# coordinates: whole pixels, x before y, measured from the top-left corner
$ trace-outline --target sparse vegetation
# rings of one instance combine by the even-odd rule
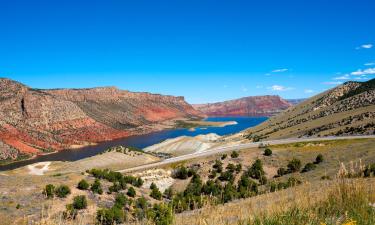
[[[50,184],[46,185],[46,186],[43,191],[43,194],[48,198],[53,198],[55,194],[55,186],[51,184]]]
[[[81,190],[88,190],[90,186],[88,182],[87,181],[83,179],[84,180],[82,180],[78,183],[77,188]]]
[[[60,198],[64,198],[68,196],[67,195],[71,194],[71,192],[70,188],[66,185],[62,185],[58,186],[55,190],[55,195]]]
[[[237,151],[233,151],[231,154],[231,158],[238,158],[239,157],[239,153]]]
[[[289,160],[287,167],[288,167],[288,171],[291,173],[298,172],[301,168],[302,163],[301,162],[299,159],[293,158],[290,162]]]
[[[317,166],[313,163],[307,163],[302,170],[302,173],[308,172],[314,170],[316,167]]]
[[[315,164],[319,164],[323,162],[324,160],[324,158],[322,154],[320,154],[316,157]]]
[[[264,155],[267,156],[272,156],[273,153],[271,149],[267,148],[266,148],[264,152]]]
[[[127,195],[130,197],[134,198],[136,196],[136,192],[134,188],[132,187],[130,187],[127,192]]]
[[[153,183],[152,183],[150,187],[151,191],[151,192],[150,196],[155,199],[157,200],[161,200],[162,198],[162,194],[157,186]]]
[[[101,183],[99,179],[96,179],[93,184],[92,184],[90,189],[91,189],[92,192],[100,195],[103,194],[103,191]]]

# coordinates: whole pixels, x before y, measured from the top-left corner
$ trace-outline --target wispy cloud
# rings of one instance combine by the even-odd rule
[[[368,75],[375,74],[375,68],[370,68],[362,70],[360,69],[356,71],[351,73],[351,75],[357,76],[364,75]]]
[[[305,88],[304,93],[308,94],[313,93],[316,91],[309,89],[306,89]]]
[[[246,87],[242,86],[241,89],[243,92],[247,92],[248,90]]]
[[[345,75],[333,78],[335,80],[349,80],[350,78],[349,74],[345,74]]]
[[[289,70],[290,69],[284,68],[280,69],[277,69],[272,71],[272,73],[276,73],[285,72]]]
[[[274,85],[270,87],[267,88],[273,91],[286,91],[294,89],[290,87],[286,87],[281,85]]]
[[[373,44],[364,44],[358,47],[356,47],[357,50],[362,49],[369,49],[373,47]]]
[[[375,62],[368,62],[370,63],[366,63],[363,65],[368,66],[374,66],[375,64]]]

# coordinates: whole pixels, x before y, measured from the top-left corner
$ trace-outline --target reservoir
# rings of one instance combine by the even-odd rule
[[[192,131],[188,129],[175,129],[165,130],[137,136],[133,136],[106,142],[99,143],[98,145],[85,147],[78,149],[69,149],[46,155],[41,155],[29,160],[22,161],[0,166],[0,171],[8,170],[39,162],[48,161],[74,161],[93,156],[102,152],[111,147],[120,145],[136,147],[141,149],[161,142],[167,139],[174,138],[181,136],[194,136],[204,134],[215,133],[221,136],[233,134],[257,125],[268,119],[267,117],[211,117],[206,119],[206,121],[236,121],[238,124],[221,127],[199,127]]]

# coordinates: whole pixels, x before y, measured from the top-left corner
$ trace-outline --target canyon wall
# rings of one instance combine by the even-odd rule
[[[282,111],[292,106],[292,104],[278,96],[254,96],[252,97],[246,97],[238,99],[216,103],[198,104],[193,105],[194,108],[200,111],[209,116],[268,116],[273,115]]]
[[[161,124],[175,119],[190,118],[199,118],[203,115],[186,102],[183,97],[166,96],[155,94],[131,92],[111,87],[83,89],[52,89],[46,90],[30,88],[20,83],[7,79],[0,79],[0,160],[17,158],[21,153],[34,154],[74,147],[126,137],[132,135],[147,133],[160,129]]]

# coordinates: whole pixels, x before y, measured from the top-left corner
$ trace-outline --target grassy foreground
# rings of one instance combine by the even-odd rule
[[[336,180],[331,182],[316,184],[308,184],[288,190],[281,191],[260,196],[251,199],[243,200],[222,206],[211,207],[195,212],[178,215],[174,224],[226,224],[271,225],[356,225],[370,225],[375,224],[375,179],[347,179],[345,180]]]

